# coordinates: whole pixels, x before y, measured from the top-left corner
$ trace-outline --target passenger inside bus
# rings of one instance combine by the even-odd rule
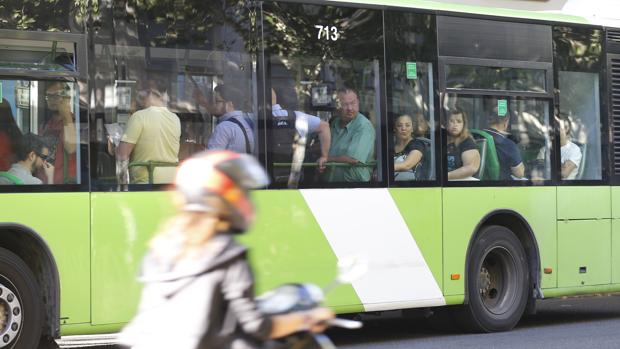
[[[467,114],[462,109],[455,108],[448,111],[447,125],[446,129],[447,133],[447,168],[449,180],[473,180],[480,167],[481,157],[475,142],[469,131]]]
[[[331,144],[329,153],[328,162],[335,162],[347,165],[327,166],[323,177],[329,182],[369,182],[372,177],[373,168],[370,163],[374,160],[375,130],[368,118],[359,112],[359,95],[357,91],[348,87],[338,89],[337,95],[339,104],[338,115],[331,123]]]
[[[302,133],[306,134],[306,143],[309,147],[309,141],[316,133],[320,144],[320,153],[317,161],[318,171],[324,171],[328,156],[331,142],[331,134],[329,124],[318,117],[291,108],[296,106],[294,99],[296,99],[296,95],[293,89],[278,86],[271,89],[272,95],[272,111],[271,134],[273,158],[273,162],[279,162],[290,163],[292,159],[294,142]],[[288,176],[290,171],[290,166],[287,168],[274,168],[274,172],[273,176],[275,181],[288,180]],[[285,96],[288,94],[290,98],[284,98],[284,108],[280,103],[279,96]],[[303,160],[308,163],[308,158]],[[290,113],[294,113],[292,118]]]
[[[54,160],[53,164],[55,169],[53,180],[54,184],[76,183],[76,162],[77,136],[75,124],[75,117],[71,108],[71,88],[68,83],[56,81],[49,84],[46,89],[45,96],[48,114],[44,124],[39,130],[39,134],[46,139],[50,147],[50,155]],[[40,179],[45,179],[45,173],[41,172],[37,174]]]
[[[232,84],[220,84],[214,88],[214,102],[211,109],[213,114],[218,118],[218,123],[208,142],[207,149],[212,150],[231,150],[240,153],[244,153],[253,154],[255,150],[254,121],[252,115],[246,111],[246,105],[245,94],[238,88]]]
[[[43,184],[42,180],[34,176],[35,173],[40,172],[44,173],[45,184],[54,184],[55,169],[53,165],[54,161],[50,154],[50,150],[41,137],[31,133],[22,136],[20,144],[16,156],[17,160],[7,172],[0,172],[0,184],[5,185],[36,185]]]
[[[487,115],[487,119],[489,127],[483,130],[490,134],[493,138],[500,168],[499,171],[499,180],[524,179],[525,169],[519,148],[508,131],[510,122],[510,111],[502,115],[498,114],[497,99],[489,99],[492,106],[486,108],[490,111]]]
[[[571,129],[572,129],[570,119],[565,115],[562,119],[558,119],[559,128],[561,160],[561,178],[564,180],[572,180],[577,179],[578,174],[582,160],[582,152],[579,146],[571,141],[570,137]]]
[[[120,184],[126,184],[125,175],[129,169],[131,183],[144,184],[149,183],[149,162],[159,162],[174,165],[178,163],[181,129],[179,118],[167,108],[167,81],[162,77],[152,77],[147,82],[147,86],[140,92],[141,98],[140,102],[145,108],[134,113],[129,119],[117,151],[117,162]],[[153,170],[152,176],[155,183],[172,183],[175,167],[171,166],[162,166]]]
[[[419,135],[421,129],[418,122],[414,122],[414,120],[419,120],[420,116],[425,121],[420,113],[416,118],[406,114],[396,118],[394,125],[395,142],[394,149],[394,171],[396,181],[407,181],[423,179],[427,178],[425,174],[428,169],[425,169],[423,160],[428,151],[430,144],[424,141],[419,137],[415,136],[416,129]]]
[[[6,99],[2,99],[0,106],[0,171],[5,171],[9,169],[12,164],[16,161],[16,156],[22,135],[21,131],[17,125],[12,112],[11,106]]]

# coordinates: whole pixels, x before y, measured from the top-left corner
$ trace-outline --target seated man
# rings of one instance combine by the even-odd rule
[[[509,180],[514,177],[523,178],[525,169],[522,159],[520,151],[517,145],[513,140],[509,138],[510,134],[508,130],[510,119],[510,113],[502,116],[497,114],[497,108],[492,108],[493,112],[488,117],[489,128],[483,130],[492,135],[494,141],[500,167],[499,176],[499,180]]]
[[[337,94],[339,101],[339,115],[331,124],[331,144],[329,153],[328,162],[337,162],[347,164],[351,166],[327,166],[324,177],[331,182],[370,182],[372,175],[372,168],[368,166],[354,166],[361,164],[367,164],[373,160],[375,144],[375,131],[373,125],[364,115],[359,112],[359,102],[358,93],[350,88],[341,88]]]
[[[274,88],[272,88],[272,117],[271,128],[273,144],[272,145],[274,156],[274,162],[291,162],[293,158],[293,147],[296,137],[304,136],[309,139],[313,134],[317,134],[320,144],[320,156],[316,162],[320,171],[324,170],[328,155],[331,141],[330,127],[328,123],[316,116],[307,114],[296,110],[292,111],[295,115],[289,115],[289,110],[283,109],[278,102],[278,94]],[[279,177],[286,177],[288,180],[288,175],[290,168],[281,171],[274,169],[274,176],[277,182]],[[287,105],[295,104],[289,101]],[[304,124],[305,127],[299,127]]]
[[[54,172],[53,159],[50,158],[49,148],[39,136],[31,133],[23,135],[17,154],[17,162],[13,164],[9,170],[0,174],[0,184],[5,185],[21,184],[32,185],[43,184],[42,180],[33,175],[36,171],[41,170],[45,174],[46,184],[54,184]]]
[[[117,150],[117,161],[119,161],[119,184],[126,184],[124,177],[131,158],[131,162],[146,162],[151,161],[173,163],[177,163],[180,144],[181,128],[180,121],[177,115],[168,110],[165,100],[167,80],[159,79],[151,79],[145,95],[145,108],[136,112],[129,118],[125,132]],[[144,166],[137,166],[130,169],[131,182],[143,184],[148,183],[148,169]],[[173,176],[167,179],[155,180],[155,182],[171,182]]]

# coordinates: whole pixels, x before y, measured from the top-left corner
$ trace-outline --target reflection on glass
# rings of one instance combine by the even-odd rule
[[[592,180],[601,179],[602,171],[601,152],[599,82],[598,73],[574,72],[559,71],[560,104],[560,133],[562,164],[562,179],[571,180]],[[573,167],[570,163],[566,165],[566,161],[570,161],[576,168],[570,172],[567,167]]]
[[[0,70],[5,69],[18,69],[33,70],[56,71],[76,71],[74,48],[74,43],[70,42],[48,41],[2,39],[2,47],[0,47]]]
[[[510,91],[542,92],[546,92],[545,75],[545,70],[531,69],[524,69],[501,67],[493,67],[462,65],[457,65],[451,64],[445,66],[446,82],[446,87],[460,89],[486,89]]]
[[[263,6],[265,22],[265,45],[270,53],[269,82],[272,89],[272,114],[268,119],[268,141],[267,146],[270,171],[275,185],[291,184],[289,179],[299,176],[299,187],[319,187],[331,183],[364,183],[381,180],[382,174],[378,170],[381,159],[376,157],[380,143],[379,131],[381,126],[380,89],[382,37],[380,12],[376,11],[328,6],[289,4],[273,2]],[[297,146],[301,139],[306,145],[306,149],[301,151]]]
[[[256,97],[256,65],[255,52],[256,34],[252,27],[256,21],[256,9],[234,0],[217,2],[187,0],[181,8],[173,2],[135,4],[131,13],[119,17],[116,3],[101,7],[98,16],[98,34],[94,38],[94,61],[90,64],[95,70],[93,84],[95,99],[94,115],[96,134],[92,146],[96,165],[93,172],[95,185],[159,183],[170,183],[177,163],[197,152],[207,149],[226,149],[257,154],[257,133],[258,127]]]
[[[470,127],[470,132],[474,138],[481,156],[478,177],[482,180],[531,180],[535,181],[550,179],[550,175],[549,104],[547,100],[533,99],[519,99],[512,97],[472,97],[448,95],[444,102],[444,107],[446,111],[458,110],[462,111],[469,117]]]
[[[78,91],[76,83],[55,81],[17,80],[0,80],[3,96],[0,107],[0,183],[5,185],[38,184],[67,184],[80,183],[79,153],[80,135],[78,131],[79,113],[76,107]]]
[[[406,75],[407,63],[411,66],[412,62],[396,62],[391,65],[392,70],[391,91],[391,112],[397,115],[394,121],[394,180],[399,181],[422,180],[433,180],[435,176],[434,138],[435,136],[433,119],[434,111],[434,106],[432,98],[433,86],[433,67],[431,63],[415,62],[416,70],[415,78]],[[407,138],[407,133],[401,129],[410,122],[412,129]]]

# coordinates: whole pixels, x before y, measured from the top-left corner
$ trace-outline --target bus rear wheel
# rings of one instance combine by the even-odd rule
[[[22,259],[10,251],[0,247],[0,348],[37,348],[41,336],[44,314],[38,284],[32,272]]]
[[[459,323],[468,330],[480,332],[493,332],[510,330],[517,324],[524,312],[527,302],[529,283],[528,263],[525,251],[520,241],[511,230],[501,226],[492,225],[483,228],[473,245],[470,252],[466,284],[468,296],[468,303],[463,308],[459,317]]]

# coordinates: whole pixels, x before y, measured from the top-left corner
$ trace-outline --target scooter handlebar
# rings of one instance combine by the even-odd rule
[[[329,326],[339,327],[349,329],[358,329],[362,327],[363,323],[359,321],[345,319],[339,318],[334,318],[328,321]]]

